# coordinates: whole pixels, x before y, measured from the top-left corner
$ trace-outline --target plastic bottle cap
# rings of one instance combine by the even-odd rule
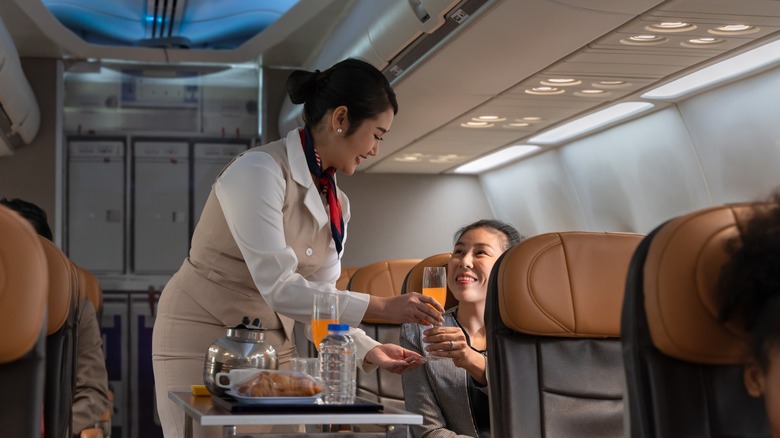
[[[348,331],[349,329],[349,325],[347,324],[329,324],[328,327],[328,331]]]

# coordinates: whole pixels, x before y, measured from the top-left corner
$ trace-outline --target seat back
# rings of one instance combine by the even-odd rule
[[[485,315],[488,340],[488,378],[492,437],[623,437],[623,401],[624,383],[620,339],[620,315],[626,274],[631,255],[643,236],[624,233],[566,232],[541,234],[527,239],[504,253],[495,264],[489,282]]]
[[[45,437],[59,437],[70,436],[71,411],[75,387],[76,327],[78,295],[78,275],[74,266],[59,248],[43,237],[39,238],[47,260],[49,281],[48,302],[48,318],[46,344],[46,378],[44,411]]]
[[[360,267],[342,267],[341,273],[339,278],[336,283],[336,288],[340,290],[347,290],[348,285],[351,277]]]
[[[404,279],[401,289],[402,294],[409,292],[422,292],[422,287],[423,272],[425,267],[438,267],[440,266],[447,267],[450,257],[450,253],[441,253],[426,258],[422,260],[412,268]],[[445,310],[458,304],[457,300],[452,293],[447,287],[447,298],[444,306]]]
[[[74,263],[74,266],[78,275],[79,293],[79,300],[87,299],[91,302],[95,310],[98,321],[101,321],[103,298],[103,293],[98,279],[93,273]]]
[[[348,290],[356,292],[362,292],[381,297],[389,297],[399,295],[403,281],[407,274],[420,260],[416,259],[402,259],[376,262],[360,268],[353,273],[348,286]],[[376,372],[368,373],[357,372],[357,387],[356,396],[379,402],[385,405],[403,409],[405,405],[400,375],[379,368]],[[369,336],[381,343],[398,343],[400,336],[400,325],[384,320],[365,320],[360,326]]]
[[[739,233],[738,224],[750,214],[750,204],[740,204],[703,209],[671,220],[657,228],[643,240],[632,260],[627,280],[622,325],[631,436],[637,438],[678,436],[713,437],[769,437],[769,429],[762,401],[748,396],[743,383],[742,364],[748,349],[748,337],[736,324],[719,322],[715,292],[720,269],[727,259],[725,242]]]
[[[48,292],[48,281],[46,259],[37,235],[28,222],[10,209],[0,205],[0,285],[0,386],[8,396],[0,398],[0,423],[4,436],[27,438],[40,438],[44,387],[46,315]]]

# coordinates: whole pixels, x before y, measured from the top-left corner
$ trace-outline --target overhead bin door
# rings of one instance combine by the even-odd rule
[[[134,224],[133,231],[133,268],[135,273],[148,274],[171,274],[177,270],[188,253],[189,243],[189,163],[188,142],[153,142],[139,141],[134,144],[133,213]]]
[[[67,253],[70,259],[87,270],[97,273],[122,273],[124,268],[125,184],[124,142],[119,141],[74,141],[69,143],[68,171],[67,234]]]

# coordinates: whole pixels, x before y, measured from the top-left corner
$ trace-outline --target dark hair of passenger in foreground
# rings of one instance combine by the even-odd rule
[[[484,219],[472,223],[461,228],[455,233],[454,238],[456,244],[463,234],[474,229],[484,228],[496,231],[502,235],[502,240],[503,250],[505,251],[525,239],[525,236],[521,235],[513,226],[499,220],[493,219]]]
[[[741,236],[729,241],[726,249],[730,256],[728,262],[723,266],[718,283],[718,291],[722,305],[720,317],[722,321],[733,319],[742,323],[752,338],[751,353],[763,369],[767,369],[769,361],[769,352],[775,346],[780,345],[780,191],[775,191],[770,200],[774,205],[755,208],[752,216],[741,228]]]
[[[53,234],[48,223],[46,211],[34,204],[17,198],[13,199],[2,198],[0,201],[1,204],[15,211],[30,222],[38,234],[49,240],[53,240]]]
[[[342,106],[346,106],[349,127],[345,135],[349,136],[366,120],[371,119],[391,108],[396,115],[399,110],[395,94],[386,77],[374,66],[364,61],[352,58],[348,58],[323,71],[294,70],[287,79],[287,92],[293,104],[303,104],[303,121],[310,127],[315,126],[329,110]]]

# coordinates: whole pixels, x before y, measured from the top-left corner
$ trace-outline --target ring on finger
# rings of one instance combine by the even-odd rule
[[[450,341],[449,350],[453,350],[454,348],[454,343],[451,339]]]

